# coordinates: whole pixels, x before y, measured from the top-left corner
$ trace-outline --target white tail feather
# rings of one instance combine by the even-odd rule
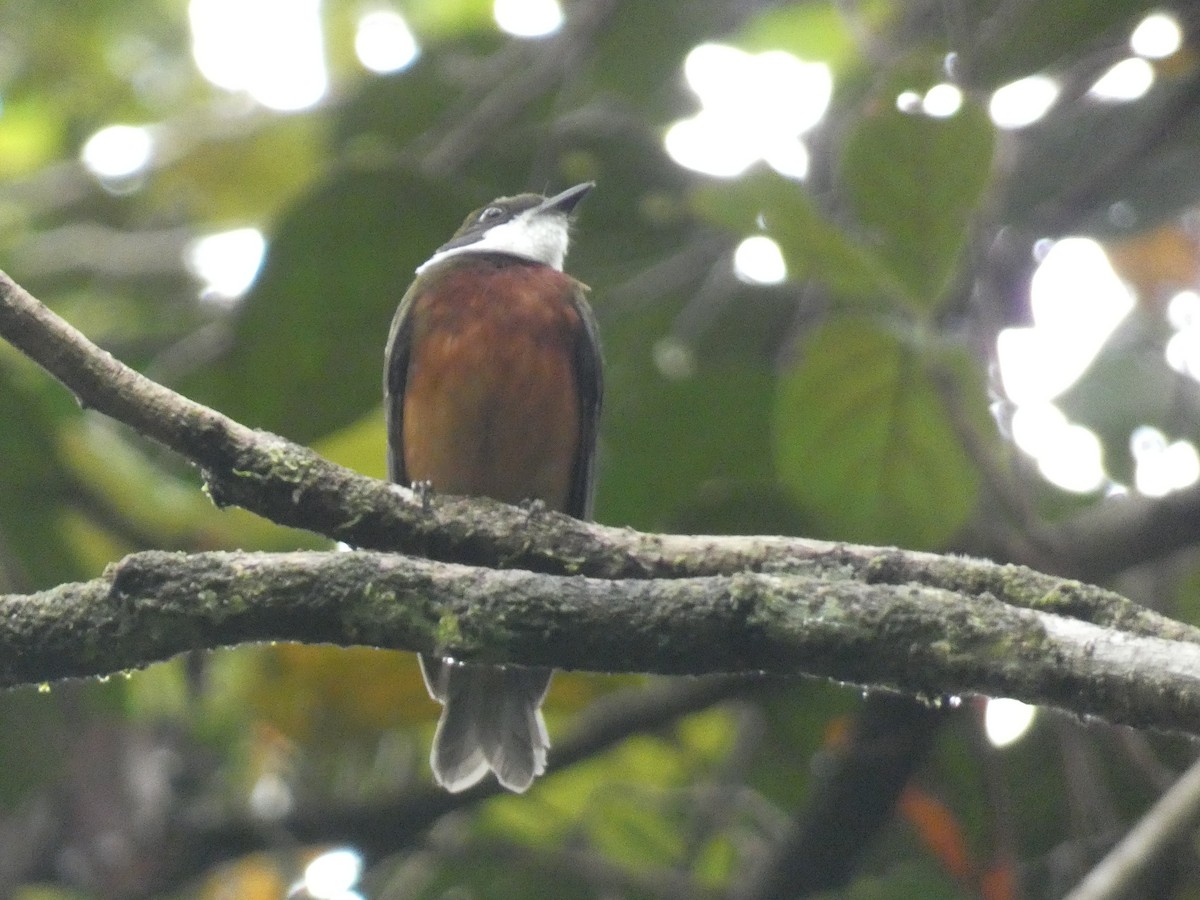
[[[552,676],[549,669],[503,668],[459,663],[452,660],[421,657],[422,671],[431,696],[445,706],[435,734],[430,761],[436,781],[448,790],[458,792],[473,786],[491,770],[505,788],[520,793],[528,788],[536,776],[544,772],[549,741],[540,707]]]

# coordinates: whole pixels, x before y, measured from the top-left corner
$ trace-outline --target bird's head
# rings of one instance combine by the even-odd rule
[[[561,270],[568,249],[570,217],[577,204],[594,186],[594,182],[585,182],[548,198],[538,194],[528,193],[499,198],[469,214],[458,231],[415,271],[419,274],[448,258],[469,254],[499,253],[522,258]]]

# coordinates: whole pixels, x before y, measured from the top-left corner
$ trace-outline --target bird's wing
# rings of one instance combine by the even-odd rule
[[[385,352],[384,387],[387,440],[387,455],[388,475],[390,480],[407,485],[408,481],[404,460],[403,429],[404,396],[411,348],[412,313],[418,294],[415,283],[402,299],[392,320]]]
[[[588,288],[580,282],[575,282],[572,297],[572,304],[579,316],[581,325],[575,348],[575,374],[580,407],[580,435],[565,512],[577,518],[586,519],[591,518],[594,495],[597,435],[603,397],[603,363],[597,322],[586,297]]]

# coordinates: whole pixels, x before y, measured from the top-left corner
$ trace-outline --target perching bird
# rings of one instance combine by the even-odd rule
[[[533,501],[583,519],[591,515],[596,437],[602,394],[602,364],[596,325],[583,284],[563,273],[571,213],[593,185],[585,182],[548,199],[533,193],[501,198],[470,214],[458,231],[419,268],[393,319],[386,350],[384,380],[390,479],[407,484],[425,483],[438,493],[486,496],[512,504]],[[421,656],[422,671],[431,696],[444,705],[430,753],[434,778],[449,791],[461,791],[479,782],[491,769],[504,787],[522,793],[544,769],[549,742],[540,708],[550,681],[551,669],[478,665]]]

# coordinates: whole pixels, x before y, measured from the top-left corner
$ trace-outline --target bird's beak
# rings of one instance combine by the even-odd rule
[[[555,213],[569,216],[576,206],[591,189],[595,186],[595,182],[585,182],[570,188],[552,197],[546,199],[536,209],[537,214],[548,213]]]

